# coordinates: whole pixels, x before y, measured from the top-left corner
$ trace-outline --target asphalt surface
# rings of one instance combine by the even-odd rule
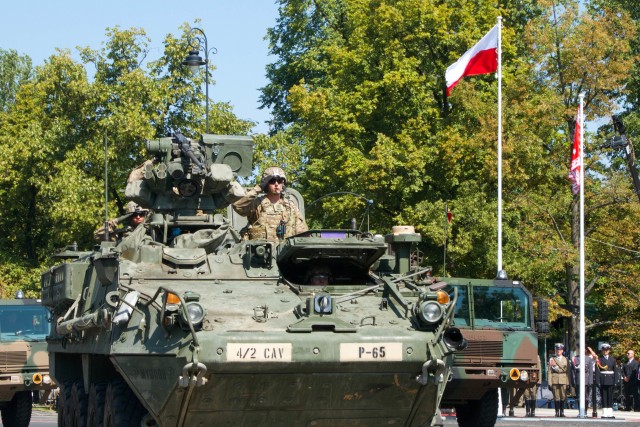
[[[499,417],[496,426],[499,427],[514,427],[531,426],[542,427],[549,426],[554,427],[597,426],[615,425],[634,426],[640,426],[640,412],[614,411],[614,419],[601,419],[602,410],[598,410],[598,418],[592,418],[592,411],[590,408],[586,414],[588,418],[578,418],[579,412],[577,409],[565,409],[565,418],[556,418],[554,408],[536,408],[536,418],[525,418],[526,409],[518,407],[514,409],[514,417]],[[445,419],[445,426],[457,426],[455,416],[447,416]]]
[[[611,419],[591,418],[591,409],[587,414],[589,418],[578,418],[578,410],[574,409],[565,409],[565,418],[555,418],[555,410],[546,408],[536,408],[536,418],[525,418],[525,408],[514,408],[514,417],[499,417],[495,427],[521,427],[525,426],[542,427],[549,427],[606,426],[624,425],[625,427],[630,426],[640,426],[640,412],[614,411],[615,419]],[[45,411],[34,408],[30,426],[45,427],[53,427],[57,426],[57,413],[54,411]],[[445,426],[457,426],[457,422],[454,416],[445,416]]]

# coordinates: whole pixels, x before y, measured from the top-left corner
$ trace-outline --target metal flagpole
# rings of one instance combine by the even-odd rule
[[[501,97],[502,91],[501,86],[502,80],[501,63],[501,44],[502,16],[497,16],[498,32],[498,45],[497,49],[498,63],[497,73],[498,79],[498,136],[497,149],[498,157],[497,161],[498,187],[498,208],[497,259],[497,274],[502,270],[502,148],[501,144],[502,140],[502,108]],[[502,416],[502,403],[501,389],[498,387],[498,417]]]
[[[580,144],[579,162],[580,166],[579,182],[580,188],[579,187],[580,234],[580,280],[579,303],[579,323],[580,359],[579,376],[580,380],[579,391],[580,395],[579,408],[579,418],[586,418],[585,397],[585,351],[586,347],[585,332],[585,265],[584,230],[584,177],[585,173],[584,160],[584,113],[583,109],[584,99],[584,95],[582,92],[579,96],[580,105],[578,121],[580,128],[579,140]],[[593,402],[594,406],[597,403]]]
[[[498,68],[497,72],[498,78],[498,149],[497,147],[498,157],[497,163],[498,169],[498,210],[497,261],[497,272],[499,273],[502,269],[502,145],[502,90],[501,86],[502,80],[502,75],[501,66],[502,62],[501,57],[501,41],[502,17],[498,15],[498,46],[497,50],[498,60]]]

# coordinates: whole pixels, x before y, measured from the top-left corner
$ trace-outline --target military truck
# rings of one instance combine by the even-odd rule
[[[442,400],[442,408],[455,408],[458,423],[461,427],[472,426],[492,426],[496,423],[498,411],[498,388],[509,390],[503,405],[507,405],[509,399],[512,408],[527,389],[533,387],[539,382],[542,373],[538,354],[538,337],[534,321],[532,295],[519,281],[503,279],[490,280],[455,278],[446,278],[446,282],[458,293],[454,315],[454,323],[462,332],[469,344],[464,350],[456,353],[450,379]],[[548,329],[548,321],[544,316],[537,318],[542,329]]]
[[[252,138],[207,134],[194,141],[178,134],[145,144],[152,159],[127,185],[125,196],[151,212],[146,221],[117,242],[103,241],[90,251],[68,253],[66,262],[54,266],[42,276],[43,303],[53,313],[53,326],[48,347],[53,377],[60,383],[59,425],[157,426],[248,425],[380,426],[396,425],[417,426],[442,424],[438,409],[455,352],[466,345],[460,330],[451,325],[456,299],[423,272],[409,269],[409,249],[421,236],[406,226],[382,238],[354,230],[312,230],[278,241],[244,240],[224,210],[238,195],[235,178],[252,174]],[[385,261],[387,273],[373,274],[369,269],[387,251],[387,244],[395,248],[396,258]],[[331,279],[320,285],[309,281],[309,272],[320,264],[330,271]],[[302,197],[295,198],[304,213]]]
[[[41,396],[44,400],[49,392],[56,387],[49,374],[49,361],[46,349],[46,338],[49,333],[51,324],[48,310],[43,307],[38,300],[21,298],[23,292],[19,291],[19,299],[0,299],[0,410],[3,426],[26,427],[30,424],[33,401]]]

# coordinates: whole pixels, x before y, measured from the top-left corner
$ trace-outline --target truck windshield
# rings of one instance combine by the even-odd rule
[[[456,326],[461,327],[468,327],[498,329],[531,329],[530,306],[529,296],[519,286],[487,286],[455,285],[458,289],[458,299],[456,305],[454,317]]]
[[[38,305],[26,306],[0,306],[0,341],[37,340],[44,340],[49,333],[51,324],[48,320],[49,314],[46,308]]]

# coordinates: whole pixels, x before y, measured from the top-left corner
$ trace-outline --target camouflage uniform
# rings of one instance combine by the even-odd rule
[[[115,232],[119,224],[118,219],[110,219],[108,222],[109,241],[115,242],[117,240],[117,236]],[[105,240],[105,225],[104,225],[98,229],[94,232],[94,239],[99,242]]]
[[[526,388],[524,392],[523,397],[525,402],[526,412],[526,417],[535,417],[535,412],[536,404],[537,396],[536,398],[538,384],[540,384],[541,380],[540,376],[538,376],[538,381],[531,387]],[[538,364],[540,364],[540,360],[538,356]]]
[[[247,192],[247,195],[233,204],[233,209],[239,214],[247,217],[248,221],[247,235],[249,239],[264,239],[272,241],[279,241],[277,234],[277,229],[281,222],[287,227],[283,238],[289,237],[304,231],[308,230],[305,220],[302,217],[295,203],[291,200],[285,197],[281,198],[278,202],[272,203],[266,196],[266,194],[259,194],[262,190],[260,186],[256,186],[255,188]]]
[[[126,215],[125,216],[109,220],[108,223],[109,241],[115,242],[120,240],[136,228],[128,224],[125,228],[130,229],[123,232],[116,232],[117,229],[120,222],[124,218],[129,219]],[[149,211],[140,207],[140,206],[133,202],[129,202],[126,206],[126,213],[131,214],[139,212],[146,215]],[[105,224],[94,232],[94,239],[99,242],[105,240]]]

